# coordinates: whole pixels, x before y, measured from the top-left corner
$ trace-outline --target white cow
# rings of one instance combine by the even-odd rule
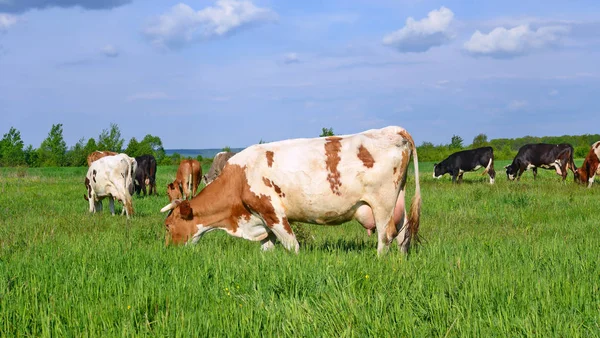
[[[114,199],[119,200],[124,206],[122,213],[126,213],[128,219],[133,213],[132,200],[133,188],[133,176],[136,170],[137,166],[135,159],[124,154],[104,157],[92,162],[86,175],[85,182],[87,193],[84,197],[89,201],[89,211],[93,213],[102,210],[102,199],[109,196],[109,203],[111,214],[115,215],[114,206]]]
[[[164,222],[174,243],[197,242],[204,233],[217,229],[225,230],[231,235],[255,241],[261,241],[263,250],[272,249],[277,238],[288,250],[297,252],[299,246],[289,222],[297,221],[328,225],[342,223],[356,218],[366,229],[376,229],[378,233],[378,253],[384,253],[392,240],[396,238],[402,250],[407,251],[411,241],[417,235],[419,224],[421,199],[420,195],[417,152],[411,135],[401,127],[392,126],[381,129],[369,130],[358,134],[309,139],[296,139],[251,146],[229,159],[221,174],[190,201],[175,200],[163,208],[162,212],[172,210]],[[409,213],[405,208],[405,185],[411,154],[414,162],[415,178],[415,194]]]

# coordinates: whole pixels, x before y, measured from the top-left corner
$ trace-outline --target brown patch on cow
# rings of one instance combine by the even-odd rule
[[[393,170],[393,174],[395,175],[397,171],[397,167],[394,167]]]
[[[293,235],[293,231],[291,227],[287,218],[288,217],[283,217],[282,220],[282,224],[287,233],[291,235],[292,233]]]
[[[362,145],[359,146],[357,157],[362,161],[364,166],[368,168],[372,168],[375,162],[370,152]]]
[[[285,197],[285,193],[283,193],[280,187],[273,182],[272,181],[273,187],[275,191],[278,195],[280,198],[284,198]]]
[[[108,156],[113,156],[118,154],[116,152],[108,151],[95,151],[91,153],[90,153],[87,158],[87,162],[88,166],[90,166],[92,162],[93,162],[103,157]]]
[[[94,182],[95,184],[96,182],[96,177],[97,171],[94,169],[92,172],[92,178]]]
[[[266,151],[266,155],[268,167],[272,167],[273,162],[274,152],[272,151]]]
[[[408,141],[414,149],[414,142],[412,136],[405,130],[401,130],[398,134]]]
[[[268,179],[264,177],[262,179],[264,183],[267,187],[272,187],[271,181]]]
[[[341,195],[340,188],[342,184],[340,178],[340,173],[337,168],[338,165],[341,159],[339,155],[341,148],[341,137],[334,137],[327,137],[325,145],[324,144],[326,159],[326,166],[328,173],[327,180],[329,181],[332,192],[337,195]]]
[[[187,220],[185,215],[189,215],[186,210],[182,210],[181,205],[175,207],[166,219],[165,224],[169,230],[174,243],[180,243],[189,240],[198,230],[197,224],[208,228],[220,228],[232,233],[237,232],[239,219],[251,220],[250,210],[258,214],[265,222],[268,227],[272,228],[275,224],[279,224],[280,220],[271,201],[271,197],[263,194],[258,195],[251,191],[245,173],[245,168],[235,165],[226,165],[221,174],[222,179],[215,180],[190,201],[188,205],[192,211],[192,220]]]
[[[88,194],[83,197],[87,200],[92,197],[91,192],[92,191],[90,181],[88,178],[87,176],[84,183],[88,192]]]
[[[600,159],[599,159],[595,149],[600,148],[600,142],[592,146],[581,167],[576,170],[574,177],[576,182],[583,184],[589,184],[589,179],[598,173],[600,165]]]

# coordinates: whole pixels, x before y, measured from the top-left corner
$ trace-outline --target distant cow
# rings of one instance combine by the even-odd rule
[[[157,195],[156,186],[156,174],[157,166],[156,159],[151,155],[143,155],[135,158],[137,165],[137,169],[135,173],[134,179],[135,191],[138,197],[142,191],[144,196],[147,194],[146,186],[150,187],[149,188],[149,193],[150,195],[154,194]]]
[[[261,242],[263,251],[272,249],[277,238],[289,251],[298,252],[299,244],[289,222],[297,221],[328,225],[340,224],[355,219],[367,229],[377,228],[378,238],[378,254],[384,253],[392,240],[396,239],[402,251],[406,252],[418,233],[421,203],[417,151],[411,135],[401,127],[391,126],[381,129],[369,130],[358,134],[307,139],[294,139],[251,146],[240,152],[229,160],[218,177],[190,201],[174,200],[160,211],[170,211],[165,221],[170,237],[175,243],[190,242],[195,243],[208,231],[220,229],[234,236]],[[412,154],[415,176],[415,193],[409,213],[405,207],[405,186]]]
[[[114,207],[114,200],[116,199],[124,205],[122,213],[126,213],[127,217],[133,214],[132,200],[131,195],[133,192],[133,175],[137,167],[135,159],[130,157],[125,154],[119,154],[112,156],[107,156],[94,161],[90,166],[86,175],[85,182],[87,193],[84,198],[89,201],[89,211],[93,213],[102,210],[102,199],[109,197],[109,203],[111,214],[115,214]]]
[[[452,154],[441,162],[434,164],[433,178],[439,178],[446,174],[451,174],[453,182],[457,182],[458,177],[458,183],[462,182],[463,173],[477,170],[482,167],[486,167],[482,174],[482,175],[489,174],[490,180],[490,184],[494,184],[495,178],[493,147],[483,147],[475,149],[460,151]]]
[[[195,160],[182,160],[177,171],[176,178],[173,182],[167,185],[167,192],[170,201],[181,198],[186,199],[195,196],[200,182],[202,171],[199,161]]]
[[[219,152],[214,158],[211,166],[208,173],[202,177],[204,184],[208,185],[222,172],[223,168],[229,159],[237,153],[231,152]]]
[[[600,175],[600,141],[593,144],[581,167],[575,171],[575,182],[583,184],[588,183],[588,188],[592,188],[591,187],[594,181],[595,175]]]
[[[108,151],[94,151],[88,155],[87,160],[88,168],[91,164],[91,163],[97,160],[106,156],[113,156],[118,154],[116,152]]]
[[[540,143],[536,144],[527,144],[521,147],[510,165],[505,166],[507,177],[510,180],[519,179],[525,170],[532,169],[535,180],[537,176],[537,168],[552,169],[565,180],[567,176],[567,168],[574,172],[577,169],[573,160],[573,147],[569,144],[549,144]]]

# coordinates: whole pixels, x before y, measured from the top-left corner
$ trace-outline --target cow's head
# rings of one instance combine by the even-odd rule
[[[585,170],[583,166],[574,171],[574,179],[575,183],[584,184],[586,183],[588,179]]]
[[[172,182],[172,183],[167,184],[167,194],[169,198],[170,201],[173,201],[177,199],[181,199],[183,197],[178,185],[176,182]]]
[[[438,163],[434,163],[433,178],[439,179],[440,178],[445,174],[442,169],[439,165]]]
[[[170,241],[174,244],[184,244],[199,231],[194,221],[194,216],[192,208],[188,200],[175,199],[159,211],[163,212],[170,211],[165,221],[165,226],[167,231],[165,244],[168,245]]]
[[[506,171],[507,177],[508,180],[512,181],[515,179],[517,172],[517,168],[511,164],[504,167]]]

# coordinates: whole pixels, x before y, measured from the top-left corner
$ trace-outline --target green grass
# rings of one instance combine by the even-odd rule
[[[462,185],[452,185],[448,176],[436,181],[431,177],[432,163],[420,163],[423,202],[421,231],[424,241],[419,251],[406,258],[395,248],[382,258],[376,256],[376,236],[369,237],[359,224],[352,222],[336,227],[307,226],[315,239],[302,246],[298,256],[288,252],[279,244],[273,252],[261,253],[259,243],[233,238],[220,231],[208,234],[196,246],[164,247],[164,215],[157,211],[168,203],[164,186],[173,179],[177,167],[158,167],[158,197],[134,198],[135,216],[128,222],[124,216],[110,216],[106,200],[104,213],[89,215],[83,180],[87,168],[0,169],[0,336],[274,336],[480,336],[600,337],[600,235],[599,226],[600,184],[588,190],[574,184],[570,173],[566,184],[550,171],[540,170],[537,182],[528,170],[520,182],[507,182],[499,160],[497,183],[491,187],[479,173],[466,173]],[[415,185],[412,175],[408,183],[410,198]]]

